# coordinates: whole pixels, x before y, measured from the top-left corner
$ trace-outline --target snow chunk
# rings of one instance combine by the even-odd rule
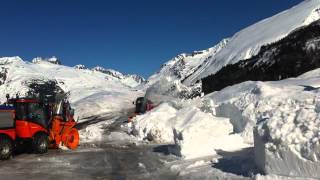
[[[151,140],[157,143],[176,143],[176,148],[174,153],[187,159],[195,158],[205,156],[214,155],[216,149],[221,149],[227,151],[237,150],[248,146],[243,143],[242,137],[239,135],[230,135],[233,131],[233,127],[228,118],[223,118],[215,117],[211,114],[202,112],[198,107],[186,107],[178,110],[167,103],[163,103],[158,107],[144,115],[138,116],[133,120],[133,133],[141,140]]]
[[[190,159],[204,156],[215,155],[215,150],[220,149],[227,151],[231,151],[239,149],[239,147],[243,147],[243,141],[241,136],[236,134],[234,135],[230,135],[233,131],[233,127],[228,118],[223,118],[215,117],[208,113],[201,112],[198,108],[185,108],[178,112],[175,118],[176,124],[174,130],[174,135],[175,143],[178,147],[178,155]]]
[[[133,123],[134,134],[137,135],[138,139],[143,140],[147,139],[150,140],[160,143],[172,143],[173,141],[173,134],[171,122],[171,118],[175,117],[177,110],[173,107],[168,104],[169,103],[164,103],[160,105],[160,106],[153,110],[143,115],[134,118]]]
[[[103,129],[101,128],[101,124],[97,125],[92,125],[87,127],[79,132],[80,136],[81,143],[86,142],[101,141],[102,139]]]

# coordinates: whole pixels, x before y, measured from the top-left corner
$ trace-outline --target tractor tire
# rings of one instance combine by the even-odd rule
[[[38,133],[35,135],[34,136],[32,140],[32,149],[34,153],[39,154],[47,153],[48,151],[49,142],[48,135],[44,133]]]
[[[8,138],[10,137],[4,135],[0,135],[0,160],[5,160],[9,159],[12,155],[13,149],[13,143],[11,139],[12,138]]]

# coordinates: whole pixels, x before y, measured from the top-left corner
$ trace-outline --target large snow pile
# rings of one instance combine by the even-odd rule
[[[82,145],[84,143],[90,143],[95,142],[93,143],[109,142],[116,141],[117,143],[126,142],[134,142],[135,140],[134,138],[125,132],[120,130],[118,131],[109,131],[108,129],[114,122],[118,120],[117,116],[116,118],[111,119],[92,124],[89,125],[79,131],[81,141]]]
[[[104,113],[117,112],[127,109],[133,108],[132,102],[136,97],[140,95],[140,92],[131,90],[130,86],[117,78],[110,75],[99,72],[86,69],[77,69],[48,62],[39,58],[35,59],[33,63],[27,62],[18,57],[11,57],[7,58],[0,58],[0,65],[3,74],[1,74],[3,82],[0,86],[0,91],[4,95],[0,97],[1,102],[5,102],[5,94],[10,93],[11,97],[17,94],[21,96],[25,95],[28,90],[27,82],[31,80],[38,79],[46,81],[47,80],[55,80],[63,90],[70,92],[70,100],[76,111],[76,115],[81,118]]]
[[[291,32],[296,29],[303,26],[308,25],[317,20],[320,19],[320,0],[306,0],[294,7],[286,11],[280,13],[274,16],[261,21],[251,26],[250,26],[235,34],[221,50],[211,56],[197,71],[190,75],[187,79],[188,82],[195,83],[196,81],[215,73],[228,64],[233,64],[241,60],[248,59],[257,54],[262,46],[275,42],[287,36]]]
[[[215,117],[211,114],[202,112],[198,107],[185,107],[179,110],[172,106],[172,104],[164,103],[155,109],[143,115],[137,117],[133,120],[132,129],[133,132],[141,141],[146,139],[151,140],[157,143],[175,143],[176,145],[175,153],[187,159],[212,155],[216,154],[215,150],[220,149],[228,151],[239,149],[246,146],[242,141],[242,138],[237,134],[232,135],[233,127],[228,118],[223,118]]]
[[[247,82],[226,88],[221,91],[213,93],[205,97],[207,101],[213,101],[212,106],[217,116],[229,117],[235,132],[241,134],[246,143],[253,143],[253,138],[255,141],[256,159],[257,163],[261,169],[268,173],[282,175],[286,175],[308,177],[320,177],[320,165],[319,161],[320,153],[319,149],[320,121],[320,69],[318,69],[307,73],[297,78],[271,82]],[[253,130],[257,123],[257,127],[255,137],[253,137]]]
[[[202,112],[200,109],[194,107],[182,109],[177,113],[175,119],[172,120],[176,123],[174,127],[174,139],[177,146],[178,151],[178,155],[179,155],[188,159],[212,155],[216,153],[215,150],[219,150],[230,151],[238,150],[246,146],[243,142],[242,137],[237,134],[233,134],[233,127],[228,118],[215,117],[211,114]]]
[[[176,116],[177,111],[178,110],[173,107],[167,103],[163,103],[153,110],[143,115],[137,116],[137,117],[133,119],[132,128],[133,133],[141,140],[151,140],[158,143],[173,143],[174,141],[172,122],[170,120]]]

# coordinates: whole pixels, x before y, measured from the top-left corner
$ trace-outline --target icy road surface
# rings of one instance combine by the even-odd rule
[[[121,146],[106,144],[100,144],[97,148],[85,147],[81,147],[76,151],[62,151],[50,150],[49,154],[41,155],[32,155],[26,154],[20,155],[9,161],[1,162],[0,167],[0,179],[10,179],[14,180],[35,179],[39,180],[48,179],[52,180],[71,179],[154,179],[176,179],[175,175],[170,170],[165,168],[164,163],[169,158],[153,152],[149,147],[125,146]]]
[[[21,154],[8,161],[4,161],[0,162],[0,179],[24,180],[25,179],[39,180],[48,179],[52,180],[71,179],[140,179],[177,179],[176,174],[169,170],[170,167],[164,165],[168,162],[173,161],[177,158],[173,156],[167,156],[160,153],[154,152],[155,145],[136,145],[132,143],[124,143],[108,142],[103,142],[83,144],[75,151],[63,150],[50,150],[49,153],[43,155],[29,154]],[[113,131],[117,131],[115,126],[111,126]]]

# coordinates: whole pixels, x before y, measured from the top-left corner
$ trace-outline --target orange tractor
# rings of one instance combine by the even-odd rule
[[[75,127],[77,123],[73,117],[74,111],[71,107],[65,95],[58,95],[50,100],[46,99],[28,98],[22,98],[18,97],[11,99],[7,95],[7,104],[0,106],[0,159],[6,159],[10,158],[15,148],[23,146],[27,150],[36,153],[46,153],[49,147],[52,148],[57,148],[62,145],[67,147],[70,149],[77,149],[79,142],[79,135],[78,131]]]

